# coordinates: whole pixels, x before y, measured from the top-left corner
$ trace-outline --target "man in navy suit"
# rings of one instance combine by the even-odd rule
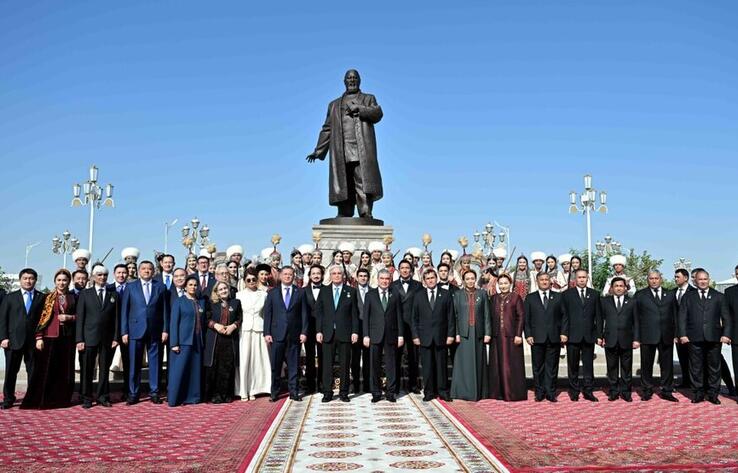
[[[198,289],[197,298],[204,297],[209,299],[216,281],[214,274],[209,272],[210,260],[207,256],[199,256],[197,259],[197,269]]]
[[[143,349],[147,350],[149,369],[149,381],[151,397],[151,402],[158,404],[162,403],[159,393],[159,369],[162,359],[161,345],[168,340],[168,329],[164,327],[167,291],[162,283],[152,279],[154,268],[153,262],[144,261],[139,264],[139,279],[129,283],[123,293],[121,304],[121,336],[123,344],[127,345],[129,350],[130,368],[128,405],[136,404],[139,399],[139,394]]]
[[[281,383],[281,374],[283,363],[287,361],[289,395],[292,400],[301,402],[302,399],[298,391],[298,371],[300,348],[307,338],[308,328],[308,316],[306,302],[303,294],[303,290],[293,283],[295,274],[292,266],[283,266],[280,272],[280,278],[281,284],[268,292],[264,308],[264,334],[265,340],[271,349],[271,358],[272,380],[270,401],[274,402],[277,400]]]

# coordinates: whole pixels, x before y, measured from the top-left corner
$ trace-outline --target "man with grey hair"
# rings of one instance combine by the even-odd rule
[[[731,344],[732,322],[724,295],[710,287],[710,277],[708,271],[700,270],[695,275],[696,291],[687,292],[682,298],[679,309],[678,324],[679,343],[688,344],[690,374],[694,395],[691,403],[700,403],[706,399],[713,404],[720,404],[718,397],[720,386],[721,354],[721,344]],[[707,372],[707,386],[705,386],[705,368]]]
[[[659,271],[653,270],[648,273],[648,287],[636,292],[635,299],[639,316],[640,330],[640,341],[641,359],[641,380],[642,390],[641,401],[649,401],[654,393],[653,366],[656,353],[658,351],[658,360],[661,376],[659,397],[673,403],[678,401],[673,395],[674,388],[673,363],[673,351],[676,338],[676,323],[674,315],[676,310],[676,291],[667,291],[662,288],[663,278]]]
[[[236,297],[237,289],[231,285],[231,278],[230,274],[228,270],[227,263],[223,262],[219,262],[215,268],[214,274],[216,282],[225,282],[229,287],[231,300]]]

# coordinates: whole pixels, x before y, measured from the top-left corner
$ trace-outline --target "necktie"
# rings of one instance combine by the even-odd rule
[[[125,287],[126,286],[122,284],[117,287],[117,291],[119,295],[124,291]]]
[[[430,300],[431,309],[434,309],[435,305],[436,298],[435,297],[435,289],[431,289],[431,293]]]
[[[150,293],[149,282],[144,282],[144,292],[145,302],[148,306],[150,298]]]
[[[681,287],[678,291],[677,296],[677,300],[678,304],[680,302],[683,295],[683,290]]]
[[[381,301],[383,309],[386,310],[388,303],[387,295],[385,289],[383,292],[382,290],[382,297]]]
[[[102,306],[104,301],[103,296],[103,290],[101,287],[98,291],[98,300],[101,306]]]
[[[290,300],[291,299],[290,294],[290,287],[286,287],[285,290],[284,302],[286,307],[289,308]]]
[[[340,292],[338,287],[335,287],[334,290],[334,309],[336,309],[337,308],[340,295]]]
[[[361,297],[362,303],[364,302],[366,294],[366,288],[362,288],[364,287],[360,288],[361,293]]]
[[[706,299],[706,290],[702,289],[704,290],[701,290],[701,299],[704,300]]]
[[[165,278],[165,284],[168,290],[170,287],[170,275],[166,275]]]
[[[201,289],[205,289],[207,286],[207,279],[205,275],[202,275],[201,278]]]
[[[585,300],[585,291],[582,287],[582,289],[580,289],[580,296],[583,303]]]
[[[660,302],[660,293],[658,289],[655,289],[654,291],[654,295],[656,299],[656,300]]]
[[[546,290],[543,294],[543,303],[544,309],[547,309],[549,303],[549,299],[547,293],[547,291]]]
[[[30,314],[30,310],[32,302],[32,297],[31,292],[26,291],[24,294],[25,303],[25,307],[27,314]]]
[[[620,311],[622,307],[622,302],[620,297],[616,297],[616,307],[618,311]]]

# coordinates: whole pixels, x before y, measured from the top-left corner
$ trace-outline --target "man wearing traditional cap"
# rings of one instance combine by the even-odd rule
[[[312,265],[313,255],[312,256],[313,245],[309,244],[301,244],[296,250],[300,253],[301,257],[301,262],[303,270],[302,274],[299,278],[300,280],[299,284],[301,287],[305,287],[308,285],[309,277],[309,270]],[[297,281],[298,277],[296,276],[295,280]]]
[[[498,272],[505,272],[504,262],[507,256],[507,251],[503,248],[495,248],[492,253],[498,268]]]
[[[338,247],[342,254],[343,262],[345,270],[349,277],[355,280],[356,269],[357,269],[356,265],[352,263],[352,258],[355,251],[355,247],[352,243],[346,242],[341,242]]]
[[[121,257],[126,264],[131,263],[136,264],[140,255],[140,249],[133,247],[125,247],[121,252]]]
[[[367,250],[371,253],[371,259],[370,263],[372,267],[377,266],[375,265],[381,264],[381,255],[385,248],[383,242],[373,241],[368,244]]]
[[[570,281],[575,281],[576,276],[571,272],[571,260],[573,255],[566,253],[559,256],[558,260],[562,268],[558,272],[556,278],[557,283],[561,289],[562,292],[569,288],[571,288]]]
[[[538,273],[544,271],[544,264],[546,257],[545,252],[539,251],[535,251],[531,253],[531,261],[534,267],[529,271],[530,277],[530,284],[529,293],[533,293],[538,291],[537,282],[537,277]]]
[[[89,263],[91,257],[91,253],[85,249],[76,249],[72,254],[72,258],[78,268],[75,269],[80,270],[87,271],[87,266]]]
[[[630,297],[634,296],[636,292],[636,288],[635,281],[630,277],[626,275],[624,271],[626,266],[626,256],[617,254],[610,257],[610,264],[613,268],[615,274],[608,279],[603,289],[602,296],[606,296],[611,295],[611,282],[613,278],[618,277],[624,279],[626,282],[627,292]]]

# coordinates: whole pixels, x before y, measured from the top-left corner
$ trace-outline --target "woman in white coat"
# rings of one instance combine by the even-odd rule
[[[256,272],[250,268],[246,272],[244,279],[246,288],[237,293],[236,297],[241,303],[243,314],[243,322],[240,329],[239,365],[236,371],[235,382],[236,395],[240,396],[242,400],[254,400],[257,394],[269,394],[271,387],[271,368],[268,348],[263,336],[263,310],[267,292],[258,288]]]

